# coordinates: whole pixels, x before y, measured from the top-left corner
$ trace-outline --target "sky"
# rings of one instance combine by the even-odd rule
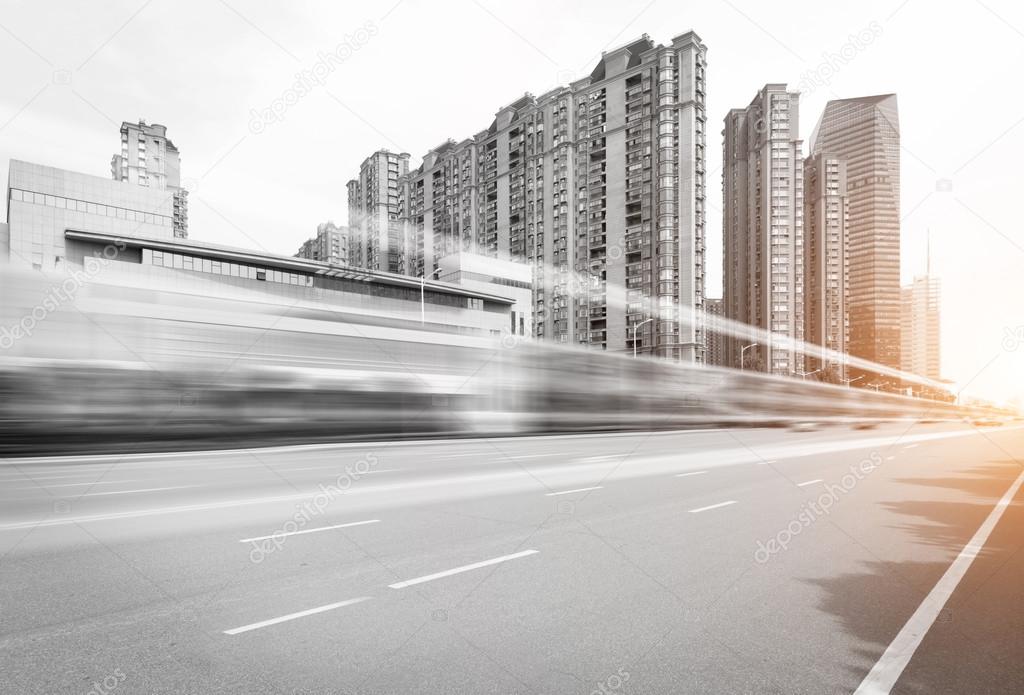
[[[1011,0],[935,3],[924,0],[863,1],[850,3],[645,0],[562,2],[480,0],[349,2],[206,0],[133,0],[92,3],[1,0],[0,5],[0,64],[4,64],[0,106],[0,168],[13,158],[104,176],[119,145],[119,125],[125,120],[163,123],[182,154],[183,181],[190,190],[190,237],[199,240],[292,255],[323,220],[347,223],[346,184],[367,154],[381,148],[409,152],[416,167],[425,152],[449,138],[461,140],[489,127],[496,110],[528,92],[536,95],[590,73],[602,53],[647,33],[658,44],[693,29],[708,47],[708,226],[709,296],[721,292],[721,125],[728,109],[746,106],[763,84],[781,82],[801,90],[800,129],[807,150],[811,132],[827,100],[893,92],[898,94],[902,143],[902,277],[905,284],[925,271],[926,235],[931,232],[931,268],[942,281],[942,373],[972,395],[999,400],[1024,399],[1024,239],[1019,214],[1024,188],[1024,98],[1018,74],[1024,63],[1024,5]]]

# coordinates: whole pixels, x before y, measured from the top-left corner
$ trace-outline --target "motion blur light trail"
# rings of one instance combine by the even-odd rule
[[[701,425],[774,424],[831,418],[864,421],[900,418],[957,419],[967,412],[950,404],[773,376],[530,341],[508,348],[497,338],[429,332],[413,328],[352,323],[311,300],[238,292],[225,296],[191,294],[155,283],[132,287],[97,278],[78,290],[74,300],[52,306],[0,355],[0,451],[45,453],[60,450],[113,450],[130,445],[147,450],[192,447],[364,439],[666,429]],[[9,271],[0,278],[1,326],[19,325],[51,285],[42,273]]]

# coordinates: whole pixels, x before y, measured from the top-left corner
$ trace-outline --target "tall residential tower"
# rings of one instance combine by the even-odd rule
[[[317,234],[303,243],[295,257],[326,262],[336,265],[349,265],[348,238],[349,229],[335,225],[332,221],[320,224],[317,228]]]
[[[804,232],[802,142],[799,138],[799,93],[787,91],[786,84],[767,84],[746,108],[731,110],[725,118],[723,165],[723,300],[725,317],[772,333],[781,339],[778,344],[762,341],[744,354],[749,366],[782,376],[803,373],[804,356],[787,341],[804,339]],[[744,340],[730,339],[727,351],[730,364],[739,368]]]
[[[847,170],[845,161],[827,153],[821,153],[809,156],[804,162],[805,228],[805,341],[839,353],[847,353],[849,332],[847,301],[849,279],[847,258],[848,236]],[[844,359],[809,356],[806,365],[808,371],[820,369],[839,379],[846,378]]]
[[[409,155],[405,153],[397,154],[381,149],[368,157],[361,164],[358,178],[348,181],[349,237],[350,264],[357,267],[409,275],[416,274],[411,264],[411,251],[399,217],[399,179],[408,173]]]
[[[111,173],[114,180],[166,191],[171,195],[173,206],[173,230],[175,238],[188,238],[188,223],[187,190],[181,187],[179,151],[166,135],[166,127],[159,124],[147,124],[143,119],[136,123],[123,122],[120,129],[121,141],[121,152],[112,156]]]

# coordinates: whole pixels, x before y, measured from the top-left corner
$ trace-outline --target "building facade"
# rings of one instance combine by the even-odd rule
[[[811,137],[811,155],[826,153],[845,161],[847,170],[849,291],[848,298],[849,332],[849,354],[899,370],[901,363],[900,326],[900,136],[896,94],[829,101]]]
[[[178,150],[166,135],[166,127],[159,124],[147,124],[143,119],[136,123],[123,122],[121,126],[121,152],[112,156],[111,171],[114,180],[164,191],[171,196],[173,203],[173,222],[174,236],[186,239],[188,235],[188,191],[181,187],[180,166],[180,155]]]
[[[847,259],[848,237],[847,224],[848,214],[846,162],[825,152],[808,157],[804,162],[805,228],[805,341],[844,354],[848,351],[849,323],[847,303],[849,272]],[[819,369],[833,374],[840,379],[846,378],[844,360],[807,356],[807,371]]]
[[[916,277],[912,284],[901,289],[901,370],[913,374],[937,381],[941,379],[941,354],[940,349],[941,335],[940,308],[941,288],[939,279],[926,275]]]
[[[804,339],[804,219],[802,145],[799,135],[799,92],[788,92],[785,84],[767,84],[745,109],[732,109],[725,118],[723,153],[723,310],[725,318],[767,331],[782,339],[778,344],[762,341],[743,355],[748,367],[780,375],[801,374],[804,368],[803,354],[787,341]],[[727,349],[730,366],[739,367],[743,341],[730,338]]]
[[[461,285],[343,266],[330,261],[288,257],[182,239],[173,234],[172,203],[161,190],[15,160],[10,164],[7,223],[0,225],[0,248],[15,273],[31,267],[48,279],[74,278],[79,289],[97,285],[169,291],[179,298],[197,297],[216,314],[206,347],[214,351],[238,319],[228,307],[281,307],[300,330],[309,330],[313,342],[315,332],[362,337],[359,325],[421,334],[408,340],[428,345],[433,339],[424,332],[482,338],[494,346],[511,324],[510,312],[516,301],[501,284]],[[274,332],[284,325],[257,310],[251,314],[266,322],[261,332],[272,345]],[[168,308],[157,301],[139,319],[151,318]],[[111,307],[121,298],[112,293],[103,300]],[[140,355],[150,335],[138,334]],[[197,320],[185,311],[185,320]]]
[[[411,259],[412,252],[402,224],[399,219],[399,180],[408,173],[409,155],[380,150],[367,157],[361,164],[358,178],[348,181],[349,239],[350,264],[355,267],[416,276],[416,265]]]
[[[423,165],[400,180],[400,216],[413,257],[412,274],[432,274],[442,256],[463,251],[529,264],[533,274],[533,334],[539,338],[609,350],[632,351],[635,342],[638,353],[698,362],[704,359],[703,317],[705,213],[706,48],[692,31],[674,38],[670,45],[657,45],[647,36],[604,53],[590,76],[536,97],[528,94],[499,110],[488,128],[461,142],[448,141],[425,155]]]
[[[722,298],[705,298],[705,309],[706,313],[705,326],[706,352],[706,363],[710,366],[730,366],[727,353],[727,347],[728,333],[722,330],[722,319],[724,315],[724,304]]]
[[[66,230],[89,230],[127,237],[176,238],[173,200],[165,191],[133,184],[11,159],[9,167],[7,221],[9,228],[9,256],[11,261],[50,271],[65,262],[67,257],[65,234]]]
[[[438,279],[448,283],[453,283],[488,294],[506,296],[515,303],[511,305],[509,326],[503,331],[503,345],[514,346],[518,340],[531,338],[533,322],[532,277],[531,269],[528,265],[470,253],[458,252],[441,257],[438,261]]]
[[[294,257],[326,262],[335,265],[349,265],[349,259],[348,240],[349,232],[348,228],[335,225],[332,220],[318,225],[316,236],[305,241]]]

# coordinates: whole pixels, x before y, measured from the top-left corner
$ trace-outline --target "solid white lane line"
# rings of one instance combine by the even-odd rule
[[[1023,471],[1011,485],[970,540],[885,651],[853,695],[888,695],[901,675],[926,634],[937,618],[948,600],[984,546],[1006,508],[1013,500],[1024,481]]]
[[[316,470],[337,469],[337,466],[316,466],[296,468],[271,468],[272,471],[276,473],[287,473],[301,471]]]
[[[694,509],[689,510],[689,513],[698,513],[715,509],[735,504],[738,502],[734,500],[731,500],[716,504]]]
[[[333,470],[340,474],[347,473],[344,468],[334,464],[335,465],[316,466],[293,468],[271,468],[276,473],[288,473],[301,471],[318,470]],[[351,474],[353,478],[368,474],[396,472],[404,469],[380,469],[378,470],[369,470],[361,472],[351,470]]]
[[[80,496],[100,496],[137,493],[170,490],[197,487],[194,485],[185,485],[183,486],[174,486],[151,488],[116,491],[86,493]]]
[[[404,581],[389,585],[389,588],[396,589],[400,589],[453,575],[512,560],[538,553],[535,549],[528,550],[483,561]]]
[[[371,599],[372,597],[366,596],[330,604],[299,612],[223,631],[224,634],[230,635],[234,635],[280,623],[315,614],[363,602]]]
[[[704,474],[708,472],[706,471],[696,471],[677,474],[676,473],[675,477],[685,477]]]
[[[293,532],[281,533],[258,537],[243,539],[238,542],[245,543],[273,539],[281,537],[306,534],[323,531],[364,525],[369,524],[378,523],[380,519],[372,519],[363,521],[353,522],[309,529]]]
[[[100,485],[106,485],[141,482],[138,480],[112,480],[108,481],[101,481],[74,483],[54,484],[46,484],[44,483],[38,486],[26,486],[13,489],[33,489],[36,487],[42,487],[46,489],[69,487],[74,487]]]
[[[913,444],[909,444],[904,446],[903,448],[905,449],[909,449],[914,448],[918,446],[919,445],[915,443]]]
[[[808,481],[802,483],[798,483],[797,486],[804,487],[802,486],[807,486],[823,482],[821,479],[816,479]]]
[[[34,475],[30,473],[19,473],[6,477],[0,478],[1,482],[19,482],[36,481],[51,480],[73,478],[81,478],[96,474],[96,471],[85,472],[66,475]]]
[[[777,461],[775,460],[762,460],[757,462],[760,465],[768,465],[777,463]]]
[[[545,496],[556,496],[575,493],[595,490],[604,488],[601,486],[595,486],[593,487],[589,487],[569,490],[554,492],[545,493]]]

